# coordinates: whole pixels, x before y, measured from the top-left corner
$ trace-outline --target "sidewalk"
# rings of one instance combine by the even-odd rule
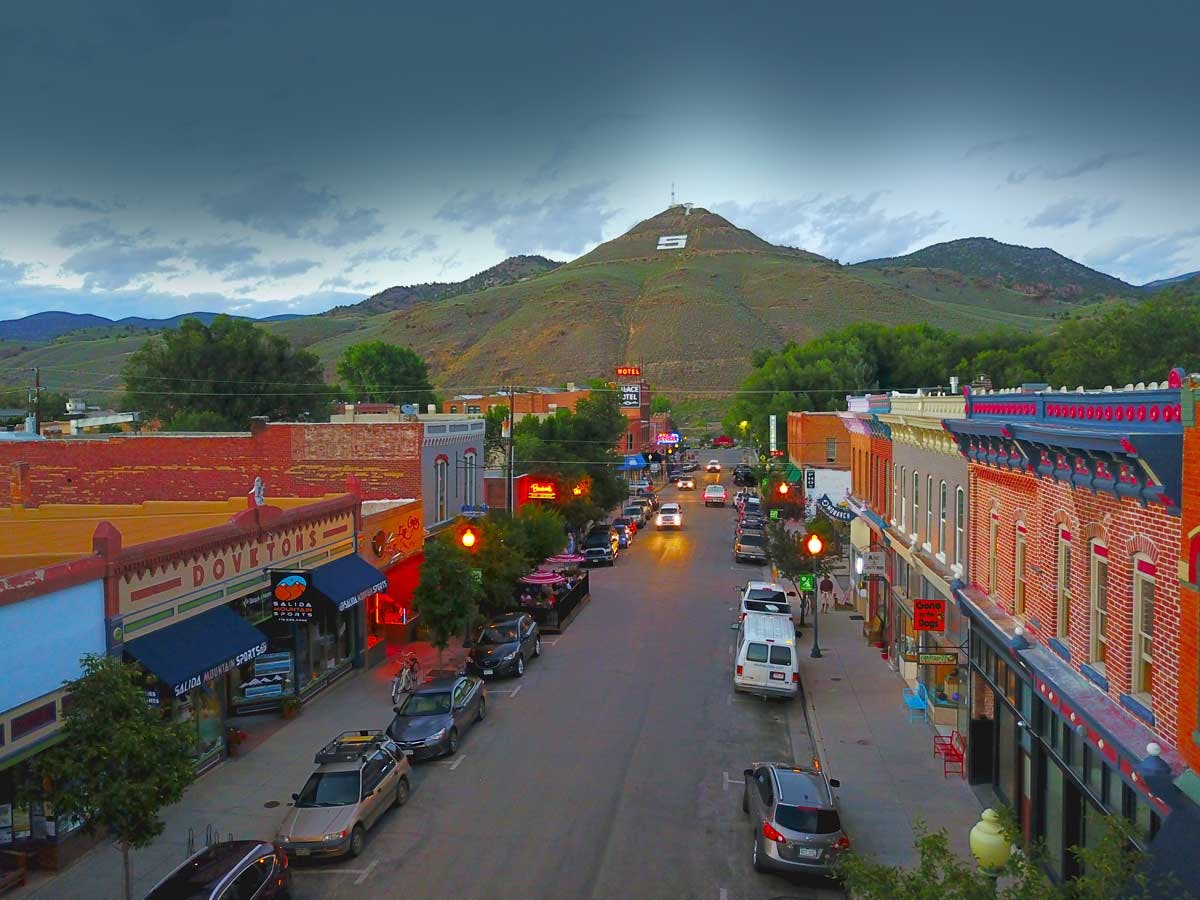
[[[921,819],[930,831],[946,828],[952,848],[969,859],[968,833],[978,819],[982,807],[962,776],[943,776],[942,759],[932,756],[933,725],[909,721],[901,700],[902,680],[862,638],[861,621],[849,618],[853,611],[844,606],[820,616],[821,659],[809,657],[813,636],[811,622],[798,642],[801,676],[817,752],[829,775],[843,782],[839,792],[845,824],[855,849],[890,865],[911,865],[916,862],[913,825]],[[790,717],[793,729],[804,729],[803,710],[799,706]]]
[[[154,884],[187,857],[188,829],[193,829],[196,849],[204,847],[206,829],[211,827],[222,837],[271,839],[285,813],[291,794],[299,790],[313,769],[313,754],[340,731],[358,728],[385,728],[391,721],[390,682],[397,669],[397,656],[369,670],[355,670],[310,701],[296,718],[287,721],[271,714],[237,720],[250,736],[237,755],[200,776],[178,804],[159,813],[166,829],[150,847],[131,853],[132,888],[134,896],[143,896]],[[61,898],[119,898],[121,894],[121,855],[105,840],[61,873],[31,872],[28,884],[5,897],[45,900]],[[425,642],[404,647],[417,653],[425,673],[436,667],[437,651]],[[466,652],[453,640],[444,653],[442,667],[452,667],[465,660]]]

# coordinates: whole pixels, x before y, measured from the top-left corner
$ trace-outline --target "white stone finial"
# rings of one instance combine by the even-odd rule
[[[1014,626],[1014,634],[1017,636],[1022,636],[1024,633],[1024,628],[1020,625]]]
[[[1146,751],[1149,756],[1153,757],[1157,757],[1161,754],[1162,750],[1161,746],[1156,742],[1151,742],[1146,745]]]

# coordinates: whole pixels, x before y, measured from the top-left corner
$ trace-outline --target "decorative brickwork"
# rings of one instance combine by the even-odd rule
[[[1180,585],[1179,658],[1178,750],[1187,760],[1193,770],[1200,771],[1200,662],[1200,576],[1200,430],[1196,413],[1200,411],[1200,391],[1188,383],[1183,390],[1182,406],[1187,412],[1184,421],[1183,452],[1183,490],[1180,532],[1177,545],[1179,554],[1178,579]]]
[[[798,468],[810,467],[827,469],[852,470],[849,433],[838,413],[788,412],[786,433],[788,459]]]

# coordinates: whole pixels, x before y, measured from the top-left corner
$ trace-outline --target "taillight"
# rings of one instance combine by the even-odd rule
[[[279,860],[283,869],[288,869],[288,857],[286,853],[281,850],[277,856]]]
[[[736,668],[736,673],[738,676],[742,676],[743,672],[743,666],[741,665],[737,665]]]
[[[786,838],[777,830],[773,827],[769,821],[764,820],[762,830],[763,835],[768,839],[778,843],[786,843]]]
[[[834,844],[834,849],[839,850],[847,850],[850,848],[851,844],[849,837],[843,834]]]
[[[792,672],[792,683],[797,684],[799,683],[799,677],[798,672]]]

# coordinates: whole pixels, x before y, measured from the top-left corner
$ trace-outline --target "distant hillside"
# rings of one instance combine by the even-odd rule
[[[186,313],[167,318],[157,319],[133,316],[115,320],[91,314],[81,314],[59,311],[47,311],[13,320],[0,321],[0,340],[29,341],[46,341],[74,332],[95,329],[110,329],[114,328],[156,330],[175,328],[185,318],[196,318],[209,325],[218,314],[214,312],[198,312]],[[297,318],[293,313],[254,320],[260,322],[271,322]]]
[[[535,255],[518,255],[506,259],[496,265],[460,282],[450,283],[433,282],[409,286],[395,286],[378,293],[359,303],[335,308],[326,314],[333,316],[348,314],[374,314],[405,309],[424,301],[439,300],[447,297],[474,292],[493,287],[517,283],[557,268],[563,263]]]
[[[1137,295],[1137,288],[1109,275],[1091,269],[1048,248],[1030,248],[1002,243],[991,238],[973,237],[932,245],[904,256],[871,260],[856,264],[855,268],[871,268],[885,270],[949,270],[971,279],[985,279],[996,285],[1032,298],[1069,303],[1116,296],[1131,297]]]
[[[1200,286],[1200,271],[1196,271],[1150,282],[1140,286],[1142,290],[1152,292],[1173,285],[1178,285],[1184,282],[1195,282]]]

